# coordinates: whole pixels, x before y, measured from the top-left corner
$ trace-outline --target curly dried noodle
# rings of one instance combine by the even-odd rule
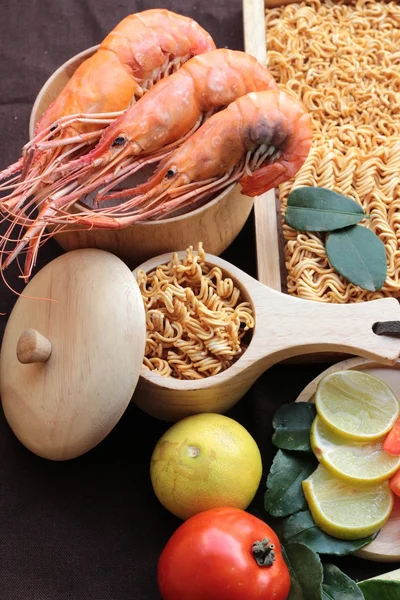
[[[297,232],[283,224],[289,293],[312,300],[341,303],[369,300],[390,295],[400,298],[400,178],[400,3],[365,0],[311,0],[266,11],[268,67],[284,90],[299,96],[311,113],[314,133],[314,143],[307,161],[294,179],[280,187],[279,193],[284,214],[288,195],[295,187],[306,186],[325,187],[346,195],[357,201],[371,218],[367,225],[380,237],[386,247],[388,274],[383,290],[376,293],[367,292],[343,279],[328,264],[322,235]]]
[[[192,246],[187,250],[185,259],[181,261],[175,253],[168,265],[161,265],[147,274],[142,270],[137,271],[137,279],[145,305],[147,334],[144,363],[145,366],[163,376],[179,379],[200,379],[217,374],[231,366],[246,349],[242,340],[247,331],[255,326],[250,303],[241,301],[240,291],[230,278],[224,278],[221,268],[208,266],[202,244],[199,244],[198,253],[194,254]]]

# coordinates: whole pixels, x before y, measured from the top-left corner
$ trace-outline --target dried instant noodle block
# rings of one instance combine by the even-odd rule
[[[298,186],[325,187],[351,197],[360,204],[371,219],[363,224],[372,229],[382,240],[386,249],[388,272],[384,287],[380,292],[368,292],[348,282],[329,266],[325,251],[323,235],[297,232],[284,224],[285,256],[288,273],[288,292],[296,296],[323,302],[356,302],[388,296],[400,297],[400,3],[365,0],[310,0],[266,11],[268,67],[284,90],[301,98],[311,114],[314,134],[313,146],[306,162],[293,180],[282,185],[279,190],[283,216],[289,193]]]
[[[247,331],[254,327],[254,320],[250,304],[242,301],[240,291],[230,278],[225,278],[220,268],[207,265],[206,256],[201,244],[199,244],[198,253],[194,253],[192,246],[187,250],[185,259],[181,261],[176,253],[169,262],[146,274],[142,269],[137,272],[137,279],[145,305],[147,334],[144,363],[145,366],[163,376],[181,379],[200,379],[217,374],[226,369],[241,356],[245,348],[243,338]]]

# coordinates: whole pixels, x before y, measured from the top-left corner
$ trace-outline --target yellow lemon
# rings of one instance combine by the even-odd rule
[[[400,457],[393,456],[384,451],[382,441],[364,442],[355,442],[341,437],[332,432],[317,416],[314,420],[311,430],[311,446],[316,457],[331,473],[353,485],[373,485],[390,478],[400,467]]]
[[[335,372],[326,376],[320,381],[315,394],[315,403],[318,414],[327,427],[340,436],[357,441],[371,441],[381,438],[395,425],[399,412],[399,404],[391,389],[382,380],[361,371],[348,370]]]
[[[245,428],[234,420],[223,415],[207,413],[188,417],[174,424],[159,440],[152,455],[150,471],[153,488],[161,504],[172,513],[184,520],[202,511],[214,508],[226,506],[244,509],[250,504],[258,488],[262,474],[262,464],[261,457],[257,444]]]
[[[308,478],[302,482],[303,490],[315,523],[327,534],[340,539],[360,539],[368,536],[379,530],[389,518],[393,507],[393,495],[390,490],[388,481],[375,486],[363,487],[352,486],[333,476],[320,464],[316,471]]]

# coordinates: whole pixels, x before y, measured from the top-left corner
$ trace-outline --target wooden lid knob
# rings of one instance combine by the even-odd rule
[[[52,350],[51,342],[44,336],[34,329],[28,329],[23,332],[18,341],[17,346],[17,357],[20,363],[27,364],[46,362],[50,357]]]

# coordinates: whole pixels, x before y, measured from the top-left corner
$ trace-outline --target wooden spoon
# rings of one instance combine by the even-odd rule
[[[385,364],[394,364],[400,355],[400,340],[394,337],[377,335],[373,329],[375,323],[400,320],[400,305],[393,297],[362,303],[341,305],[317,303],[285,295],[264,285],[223,259],[207,254],[207,263],[220,268],[226,277],[230,277],[241,290],[243,298],[251,303],[255,316],[256,324],[250,344],[243,356],[228,369],[218,375],[195,381],[183,381],[161,376],[145,367],[141,370],[141,376],[133,398],[134,402],[149,414],[165,420],[177,420],[186,416],[203,412],[225,412],[241,399],[258,377],[273,364],[296,355],[320,352],[344,352],[376,360]],[[164,254],[148,261],[133,272],[135,276],[139,269],[149,272],[159,265],[170,262],[171,254]],[[181,260],[187,255],[181,251],[178,255]]]

